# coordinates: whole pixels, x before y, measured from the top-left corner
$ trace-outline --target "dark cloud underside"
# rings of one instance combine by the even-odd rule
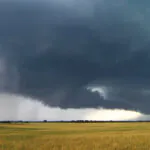
[[[65,108],[71,107],[75,108],[84,107],[98,107],[113,108],[136,109],[146,113],[150,113],[147,107],[150,103],[149,100],[150,94],[144,95],[141,90],[150,91],[148,82],[150,75],[149,67],[150,63],[149,27],[150,23],[148,19],[150,14],[147,8],[150,4],[145,2],[141,6],[140,2],[136,1],[114,0],[113,2],[110,0],[101,1],[83,0],[81,2],[65,0],[61,1],[57,0],[41,1],[4,1],[0,0],[0,60],[4,60],[2,73],[0,83],[2,91],[11,92],[41,99],[43,102],[52,106],[57,106]],[[108,99],[105,99],[97,93],[93,93],[85,88],[94,82],[98,86],[104,85],[107,90],[113,89],[108,95]],[[126,86],[121,82],[125,82]]]

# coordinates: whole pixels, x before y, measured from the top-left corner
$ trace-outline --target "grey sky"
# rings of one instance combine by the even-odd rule
[[[146,113],[150,113],[148,108],[149,104],[149,94],[143,94],[143,90],[149,91],[149,87],[150,73],[149,69],[150,61],[150,52],[149,48],[150,34],[149,10],[147,9],[150,4],[149,2],[143,2],[141,6],[140,1],[131,1],[124,0],[83,0],[79,1],[71,0],[53,0],[23,1],[25,0],[6,1],[0,0],[0,59],[5,61],[0,64],[1,68],[6,68],[2,74],[0,81],[0,86],[1,92],[13,93],[38,99],[51,106],[57,106],[63,108],[83,108],[96,107],[112,108],[135,109]],[[109,92],[107,99],[97,93],[85,89],[94,82],[99,86],[103,85]],[[125,82],[126,86],[121,82]],[[110,91],[110,86],[112,90]]]

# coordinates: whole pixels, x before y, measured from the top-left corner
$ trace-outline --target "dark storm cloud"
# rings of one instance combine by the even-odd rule
[[[29,1],[19,0],[4,1],[0,0],[0,39],[1,49],[0,47],[1,56],[4,60],[3,66],[7,69],[3,70],[7,75],[7,79],[3,78],[3,83],[1,87],[2,91],[13,92],[37,98],[52,106],[69,107],[98,107],[115,108],[138,109],[146,113],[149,102],[149,95],[145,98],[142,93],[137,97],[143,88],[147,88],[142,79],[149,80],[150,73],[149,68],[150,62],[149,55],[150,57],[149,44],[150,36],[149,19],[149,11],[146,9],[149,3],[141,4],[133,1],[117,0],[103,0],[99,1],[85,0],[80,1],[70,0]],[[110,80],[116,79],[124,81],[126,77],[127,89],[121,84],[117,85],[117,89],[121,88],[121,92],[115,92],[116,89],[110,81],[108,85],[114,87],[113,96],[109,96],[107,101],[97,93],[93,93],[85,89],[91,82],[99,80],[102,81],[103,78]],[[135,82],[131,84],[136,86],[136,82],[140,80],[142,83],[142,87],[135,91],[135,87],[128,89],[130,86],[130,80],[136,77]],[[138,105],[139,100],[141,105]]]

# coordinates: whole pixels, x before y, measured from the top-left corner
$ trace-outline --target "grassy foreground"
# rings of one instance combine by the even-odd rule
[[[150,150],[150,123],[23,123],[19,124],[0,124],[0,150]]]

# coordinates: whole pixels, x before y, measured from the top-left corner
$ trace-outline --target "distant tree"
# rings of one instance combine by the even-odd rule
[[[43,120],[44,123],[48,122],[46,121],[48,120]]]
[[[11,123],[11,121],[1,121],[1,123]]]

